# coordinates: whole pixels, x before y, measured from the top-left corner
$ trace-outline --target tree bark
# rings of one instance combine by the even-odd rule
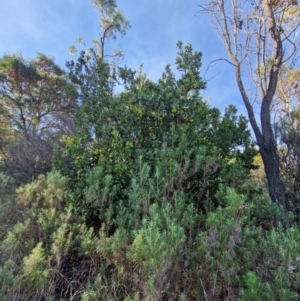
[[[271,199],[274,204],[282,207],[283,215],[279,216],[276,212],[274,220],[276,227],[280,224],[285,228],[289,228],[288,213],[288,203],[285,184],[280,175],[280,160],[277,148],[277,144],[271,122],[271,107],[277,88],[278,80],[283,61],[284,56],[281,25],[284,19],[286,10],[283,6],[275,15],[275,9],[272,0],[255,1],[256,5],[245,6],[246,2],[235,0],[228,1],[222,0],[208,1],[206,6],[201,6],[205,12],[209,13],[213,20],[218,33],[226,48],[227,53],[235,68],[235,75],[237,84],[249,117],[249,121],[253,129],[263,162],[268,183],[269,194]],[[249,98],[249,94],[245,88],[243,81],[241,69],[241,65],[244,64],[246,57],[248,60],[248,67],[250,77],[254,74],[254,82],[261,98],[260,120],[256,118],[253,103]],[[250,11],[242,11],[244,6]],[[239,21],[243,21],[244,25],[240,25]],[[256,91],[252,91],[253,95],[257,95]]]
[[[283,211],[283,216],[279,217],[277,213],[275,213],[274,218],[274,224],[276,227],[280,224],[285,228],[289,228],[290,225],[288,219],[288,209],[286,195],[286,190],[285,185],[280,175],[279,169],[280,165],[280,160],[279,156],[277,152],[277,148],[276,141],[272,141],[264,142],[264,134],[260,143],[258,143],[260,152],[264,165],[265,173],[267,178],[269,194],[271,199],[273,203],[281,207]]]

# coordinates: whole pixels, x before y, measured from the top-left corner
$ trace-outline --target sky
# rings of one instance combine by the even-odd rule
[[[151,80],[155,81],[159,78],[167,64],[170,64],[175,72],[176,44],[180,39],[184,44],[191,43],[194,49],[203,52],[201,73],[203,77],[210,61],[226,56],[225,49],[216,34],[207,16],[198,13],[200,0],[117,0],[118,7],[122,10],[125,17],[130,21],[131,27],[124,38],[119,37],[113,46],[123,49],[124,57],[120,65],[126,65],[135,70],[143,63],[143,70]],[[39,53],[43,53],[54,58],[56,63],[65,68],[65,62],[73,58],[69,51],[69,46],[76,43],[76,39],[81,35],[88,46],[100,34],[99,17],[90,0],[11,0],[7,1],[1,0],[0,5],[0,57],[8,53],[12,54],[21,52],[25,58],[32,59]],[[204,75],[208,81],[206,90],[202,94],[204,98],[208,100],[212,106],[217,106],[222,111],[230,104],[235,104],[238,108],[240,113],[246,115],[234,78],[234,69],[226,62],[221,62]]]

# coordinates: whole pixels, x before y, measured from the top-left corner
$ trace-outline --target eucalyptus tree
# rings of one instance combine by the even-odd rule
[[[277,148],[277,143],[272,124],[272,112],[281,69],[284,64],[297,63],[297,54],[299,46],[299,13],[296,1],[288,1],[258,0],[248,1],[234,0],[230,1],[224,0],[213,0],[200,5],[201,12],[209,15],[218,35],[225,46],[229,60],[222,58],[218,59],[228,61],[235,71],[235,79],[247,112],[265,168],[269,193],[273,203],[282,206],[286,216],[281,221],[284,226],[288,227],[287,213],[289,209],[285,185],[280,176],[280,160]],[[278,218],[275,217],[275,224],[279,224]],[[256,114],[256,110],[260,105],[259,114]]]
[[[56,143],[60,144],[62,135],[69,135],[74,134],[75,130],[74,123],[74,114],[77,103],[77,92],[75,86],[68,80],[65,72],[50,58],[42,54],[38,54],[35,60],[26,60],[21,54],[15,55],[4,55],[0,60],[0,97],[1,149],[3,157],[10,167],[11,172],[16,176],[16,171],[29,179],[34,175],[45,171],[51,169],[52,146]]]

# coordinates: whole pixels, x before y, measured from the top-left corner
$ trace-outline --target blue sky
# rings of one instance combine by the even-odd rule
[[[199,1],[193,0],[117,0],[118,7],[122,10],[125,16],[131,22],[131,27],[124,38],[119,38],[112,47],[120,47],[124,52],[124,59],[120,64],[136,69],[143,63],[143,69],[150,79],[155,80],[159,77],[168,63],[174,64],[176,54],[176,44],[178,40],[182,40],[184,44],[191,43],[196,51],[203,51],[203,59],[202,74],[204,73],[210,61],[222,57],[226,57],[225,49],[216,35],[208,18],[200,14],[197,14]],[[27,59],[33,59],[38,52],[54,57],[56,62],[64,67],[66,61],[72,59],[69,50],[69,46],[76,43],[76,38],[80,36],[88,43],[99,35],[99,15],[94,9],[90,0],[11,0],[7,1],[0,1],[0,54],[21,52]],[[208,83],[207,90],[202,94],[206,98],[210,98],[211,105],[216,106],[223,110],[225,106],[233,103],[237,105],[241,113],[245,113],[234,79],[233,69],[228,64],[221,62],[206,74],[207,79],[213,77]]]

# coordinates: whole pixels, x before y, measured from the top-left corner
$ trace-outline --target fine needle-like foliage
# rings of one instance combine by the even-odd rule
[[[222,113],[202,99],[201,92],[207,86],[200,73],[202,53],[194,50],[192,46],[178,42],[177,47],[178,55],[176,64],[179,74],[177,78],[168,65],[157,82],[151,81],[142,70],[134,71],[127,67],[116,67],[109,64],[108,57],[99,55],[96,50],[81,53],[75,61],[68,63],[69,75],[63,74],[65,86],[75,88],[80,101],[76,110],[76,131],[71,135],[59,135],[60,147],[54,149],[50,172],[43,171],[25,184],[21,185],[4,172],[0,174],[0,300],[11,301],[135,301],[238,300],[295,301],[299,299],[300,285],[300,227],[295,223],[288,229],[274,226],[274,215],[278,220],[293,221],[294,217],[272,202],[266,192],[264,175],[256,167],[261,165],[257,151],[252,144],[246,118],[238,115],[235,106],[230,106]],[[15,125],[8,128],[1,122],[1,128],[13,134],[8,139],[26,138],[26,129],[37,133],[47,140],[56,131],[51,131],[44,137],[42,128],[47,122],[32,123],[30,116],[35,114],[27,100],[36,100],[34,88],[19,105],[18,109],[7,103],[1,120],[13,122],[10,113],[25,108],[29,118],[23,131]],[[103,30],[112,20],[118,25],[105,33],[112,39],[115,33],[122,33],[126,24],[117,11],[115,1],[93,1],[103,16]],[[52,108],[50,101],[38,103],[34,108]],[[55,97],[61,89],[49,86]],[[23,68],[30,67],[22,61]]]

